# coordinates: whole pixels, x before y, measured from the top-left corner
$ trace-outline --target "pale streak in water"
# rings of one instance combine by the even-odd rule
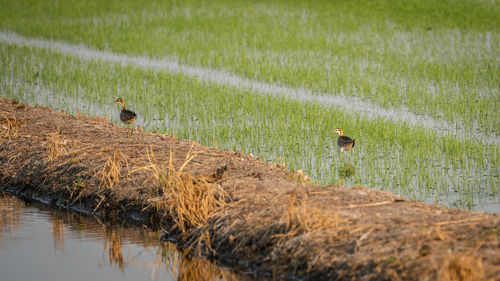
[[[334,106],[340,109],[345,108],[352,112],[371,118],[381,118],[404,122],[412,126],[421,126],[433,130],[439,135],[452,134],[463,140],[467,135],[487,144],[500,144],[500,136],[493,133],[480,133],[470,134],[468,129],[461,122],[449,123],[441,120],[437,120],[428,115],[418,115],[401,106],[397,108],[383,108],[355,97],[346,97],[343,93],[333,94],[314,92],[301,88],[294,88],[253,80],[224,71],[180,64],[174,60],[165,58],[159,59],[154,59],[143,56],[133,56],[92,49],[82,44],[77,45],[63,42],[27,37],[11,32],[0,31],[0,40],[9,44],[46,49],[66,55],[70,55],[85,60],[99,60],[124,65],[157,70],[175,74],[181,74],[197,78],[204,82],[213,83],[239,88],[244,88],[265,95],[282,96],[304,102],[314,102],[327,106]]]

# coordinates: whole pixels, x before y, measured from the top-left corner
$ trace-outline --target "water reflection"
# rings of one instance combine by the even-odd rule
[[[151,231],[143,227],[123,225],[109,225],[98,220],[73,213],[55,210],[36,203],[26,203],[0,191],[0,272],[2,272],[2,280],[169,280],[251,280],[256,276],[244,275],[220,267],[205,259],[185,256],[178,251],[175,244],[159,240],[159,232]]]
[[[340,162],[342,163],[339,169],[338,170],[338,176],[340,180],[340,186],[344,186],[345,178],[351,178],[356,174],[356,170],[353,164]]]

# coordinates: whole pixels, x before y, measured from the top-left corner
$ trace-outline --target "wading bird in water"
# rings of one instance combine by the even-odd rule
[[[343,135],[343,130],[340,128],[338,128],[333,131],[331,131],[339,134],[339,136],[337,142],[337,144],[341,151],[341,160],[342,158],[342,154],[344,150],[347,150],[349,153],[348,155],[350,155],[350,151],[354,146],[355,144],[355,139],[350,139],[352,138]]]
[[[128,110],[125,107],[125,103],[123,99],[121,98],[119,98],[115,100],[115,102],[121,105],[120,119],[123,123],[127,124],[127,128],[130,124],[133,124],[137,118],[137,116],[135,112]]]

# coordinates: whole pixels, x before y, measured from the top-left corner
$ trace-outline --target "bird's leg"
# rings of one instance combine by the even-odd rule
[[[132,124],[130,128],[130,136],[132,136],[133,135],[135,130],[135,126]]]
[[[127,124],[127,137],[129,137],[130,139],[131,135],[130,124]]]

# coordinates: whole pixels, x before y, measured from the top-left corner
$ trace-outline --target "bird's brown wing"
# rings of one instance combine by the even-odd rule
[[[122,110],[120,116],[121,121],[125,123],[132,123],[136,120],[137,116],[135,112],[128,110]]]
[[[355,141],[355,140],[352,139],[346,136],[341,136],[340,138],[339,136],[337,143],[339,147],[344,147],[350,145],[351,143],[353,148]]]

